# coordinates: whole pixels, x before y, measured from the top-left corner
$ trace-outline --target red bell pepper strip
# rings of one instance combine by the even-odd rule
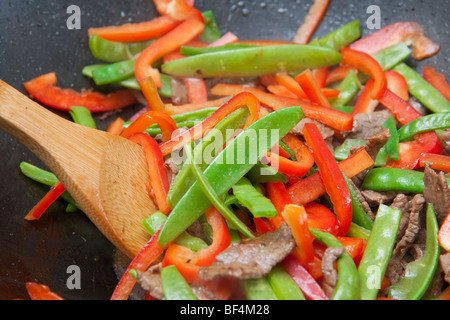
[[[297,137],[291,134],[287,134],[282,140],[296,155],[296,162],[271,152],[267,152],[265,156],[271,165],[273,167],[279,172],[285,174],[302,177],[310,170],[314,163],[314,159],[312,154],[308,147]]]
[[[201,21],[203,21],[203,16],[201,12],[185,1],[183,0],[173,0],[167,5],[166,10],[166,14],[174,19],[179,21],[183,21],[191,18],[195,18]]]
[[[395,161],[388,159],[385,167],[408,169],[412,170],[418,168],[421,155],[427,153],[441,154],[443,150],[442,142],[439,137],[434,131],[431,131],[418,134],[414,136],[414,141],[401,142],[399,146],[400,150],[400,156],[399,160]]]
[[[378,101],[371,98],[371,94],[373,87],[374,83],[374,79],[369,79],[369,80],[364,87],[351,113],[353,115],[361,113],[369,113],[373,112],[378,104]]]
[[[178,129],[175,121],[170,116],[165,113],[157,111],[148,111],[142,115],[136,120],[130,124],[128,128],[127,128],[122,132],[121,136],[128,139],[134,134],[143,132],[153,124],[157,124],[162,131],[163,141],[170,140],[174,132]]]
[[[136,61],[135,68],[135,75],[138,81],[142,80],[150,76],[155,76],[154,80],[157,87],[161,87],[161,83],[157,69],[153,69],[152,65],[155,61],[169,53],[179,48],[183,45],[198,37],[204,29],[204,23],[196,18],[191,18],[181,23],[177,27],[156,40],[145,49],[139,56]]]
[[[237,109],[244,107],[248,107],[250,111],[250,115],[244,127],[245,128],[258,119],[260,108],[260,103],[256,97],[250,93],[246,92],[242,92],[224,103],[221,107],[200,123],[185,131],[176,135],[170,140],[161,143],[160,146],[162,153],[165,156],[176,150],[186,143],[201,137],[220,122],[225,117]]]
[[[299,205],[305,205],[315,200],[321,196],[326,192],[324,185],[319,174],[320,173],[315,173],[286,188],[291,199],[292,203]],[[370,167],[374,164],[373,160],[365,150],[366,149],[362,149],[345,160],[338,163],[339,169],[350,179],[362,171]]]
[[[424,167],[428,164],[430,164],[431,168],[437,170],[445,171],[446,172],[450,172],[450,156],[439,154],[428,153],[424,153],[420,155],[419,162],[419,167]]]
[[[212,229],[213,237],[211,245],[206,248],[199,249],[196,253],[185,247],[175,244],[169,245],[162,263],[163,267],[171,265],[175,265],[188,283],[202,284],[206,282],[199,278],[199,273],[200,267],[209,266],[215,261],[217,255],[228,247],[231,242],[229,231],[226,221],[218,210],[214,207],[210,207],[205,214],[208,222]]]
[[[144,150],[149,169],[150,181],[151,187],[155,196],[155,201],[160,211],[168,215],[171,209],[167,201],[167,197],[169,186],[166,170],[164,164],[164,159],[158,144],[153,138],[143,133],[137,133],[129,137],[129,140],[134,142],[142,146]]]
[[[351,48],[346,47],[341,50],[342,58],[342,64],[350,66],[356,68],[366,74],[370,76],[374,79],[373,87],[371,93],[371,99],[379,99],[383,94],[387,87],[387,83],[385,75],[383,70],[378,62],[372,57],[366,53],[350,49]]]
[[[139,85],[144,96],[147,102],[147,104],[150,110],[155,110],[160,112],[164,112],[165,110],[164,104],[162,101],[160,95],[159,97],[158,89],[155,82],[154,83],[153,77],[148,77],[144,79],[139,81]]]
[[[324,66],[326,67],[317,68],[312,70],[313,75],[316,81],[320,88],[325,88],[329,70],[331,68],[328,66]]]
[[[268,196],[278,213],[277,217],[268,218],[269,223],[272,227],[273,231],[279,228],[279,227],[284,221],[282,214],[286,205],[291,204],[292,202],[290,197],[283,182],[278,182],[274,183],[270,182],[265,184],[265,186]]]
[[[281,264],[296,283],[299,287],[308,300],[329,300],[320,286],[316,280],[311,275],[292,254],[286,257],[281,263]]]
[[[384,72],[387,80],[387,89],[388,89],[404,100],[408,100],[409,98],[408,86],[405,78],[399,73],[395,71],[391,70],[388,70]]]
[[[63,185],[59,182],[57,182],[50,190],[33,208],[30,212],[26,215],[25,220],[31,221],[32,220],[38,220],[50,206],[52,204],[63,194],[66,190]]]
[[[255,225],[255,229],[258,234],[261,235],[268,232],[273,232],[274,230],[274,228],[270,225],[269,221],[265,218],[262,218],[256,217],[252,219]]]
[[[294,255],[299,259],[300,263],[305,264],[313,262],[314,258],[314,253],[313,242],[314,238],[309,230],[308,221],[308,217],[306,211],[304,207],[292,204],[287,204],[284,208],[282,215],[284,219],[289,226],[297,246],[294,249],[292,253]]]
[[[363,254],[367,243],[366,239],[347,237],[337,236],[337,238],[344,246],[346,250],[350,256],[355,262],[358,266],[360,260],[361,260]]]
[[[444,75],[438,72],[437,72],[435,68],[429,66],[425,66],[423,69],[423,78],[442,94],[446,99],[450,101],[450,86],[447,81]]]
[[[266,87],[267,91],[268,91],[273,94],[280,96],[291,98],[298,98],[298,96],[294,93],[284,86],[280,84],[271,84]]]
[[[378,101],[391,111],[394,116],[400,123],[404,125],[418,118],[423,117],[420,113],[406,101],[401,98],[392,92],[388,88]]]
[[[334,206],[334,211],[338,218],[339,226],[339,235],[346,235],[350,227],[352,219],[352,203],[350,193],[342,172],[320,133],[317,127],[314,123],[306,123],[303,130],[304,137],[308,145],[312,148],[315,162],[318,167],[320,176],[323,182],[325,188]]]
[[[55,293],[51,292],[48,286],[47,286],[33,282],[27,282],[26,284],[26,288],[31,300],[42,300],[47,301],[64,300],[64,299]]]
[[[210,100],[206,102],[202,103],[201,103],[178,105],[175,106],[171,104],[165,104],[165,107],[166,113],[173,115],[176,114],[181,114],[198,110],[200,110],[208,108],[218,108],[222,105],[223,105],[226,100],[226,98],[218,98],[220,99]]]
[[[334,235],[337,235],[339,229],[338,222],[335,217],[332,211],[325,206],[319,203],[315,202],[310,202],[304,206],[307,213],[308,219],[308,226],[311,228],[315,228],[322,231],[327,232]]]
[[[239,39],[236,35],[231,32],[227,32],[221,37],[207,46],[211,47],[215,47],[223,45],[235,43],[239,41]]]
[[[164,252],[165,248],[161,247],[157,240],[160,233],[161,228],[152,236],[146,244],[130,263],[125,272],[119,281],[112,295],[111,300],[127,300],[136,282],[130,273],[131,270],[146,271],[151,264]]]
[[[370,55],[376,52],[404,41],[408,45],[413,45],[413,58],[420,60],[435,54],[439,49],[439,45],[435,43],[430,39],[424,35],[423,29],[421,25],[415,22],[405,21],[393,23],[351,44],[349,47],[354,50],[364,52]]]
[[[297,98],[314,102],[310,98],[305,92],[297,81],[293,77],[286,73],[282,72],[283,73],[277,73],[274,77],[275,82],[284,86],[290,91],[295,94]],[[331,98],[335,97],[339,95],[339,90],[328,88],[322,88],[321,89],[319,85],[320,94],[324,95],[327,98]]]
[[[123,125],[124,121],[121,117],[118,117],[108,126],[107,131],[108,132],[117,135],[121,135],[121,134],[123,131]]]
[[[450,213],[449,213],[444,221],[441,226],[438,233],[438,241],[441,247],[445,249],[448,252],[450,252]]]
[[[183,81],[186,89],[186,93],[190,104],[197,104],[204,103],[208,101],[208,93],[206,84],[203,78],[183,78]]]
[[[321,90],[314,77],[310,69],[308,69],[298,75],[295,79],[299,84],[311,102],[318,104],[325,107],[331,108],[331,105],[327,98],[322,94]]]
[[[157,10],[160,15],[167,15],[167,9],[168,5],[173,1],[171,0],[153,0],[153,2]],[[184,0],[185,3],[192,7],[194,6],[195,0]]]
[[[88,31],[89,36],[96,34],[102,38],[112,41],[125,42],[133,42],[154,39],[162,36],[176,27],[180,24],[180,22],[165,14],[164,16],[158,17],[146,22],[136,23],[131,23],[118,26],[111,26],[95,28],[90,28]]]
[[[305,18],[304,22],[298,29],[295,36],[293,41],[299,44],[307,44],[309,41],[312,35],[318,26],[329,4],[329,0],[315,0],[313,4]]]
[[[93,92],[85,90],[79,93],[71,89],[62,89],[56,86],[57,78],[55,73],[53,72],[38,77],[24,84],[25,88],[32,97],[46,106],[61,110],[68,111],[73,106],[82,106],[93,112],[98,112],[109,111],[126,107],[138,103],[137,99],[133,91],[126,89],[105,95],[100,93]]]

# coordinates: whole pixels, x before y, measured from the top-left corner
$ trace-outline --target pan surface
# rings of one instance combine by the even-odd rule
[[[114,268],[114,248],[81,212],[65,213],[65,201],[57,201],[45,214],[41,220],[27,223],[23,218],[27,213],[46,193],[46,189],[20,174],[19,164],[23,161],[45,168],[33,154],[5,133],[0,131],[0,299],[28,298],[25,289],[25,282],[34,281],[45,284],[66,299],[109,299],[117,280]],[[84,66],[98,62],[91,55],[88,45],[87,28],[92,27],[145,21],[157,15],[152,1],[122,0],[70,1],[31,0],[27,1],[0,1],[0,78],[25,93],[22,83],[43,74],[54,71],[58,77],[58,85],[78,90],[94,87],[93,82],[82,76],[81,71]],[[410,58],[407,62],[420,71],[426,63],[435,67],[450,79],[450,55],[448,17],[450,13],[450,0],[423,1],[371,0],[358,1],[340,0],[331,0],[329,8],[314,36],[321,36],[355,19],[359,19],[363,36],[371,33],[366,23],[371,14],[367,7],[374,4],[380,8],[381,27],[397,21],[414,21],[423,25],[426,34],[441,45],[440,53],[420,62]],[[256,39],[291,40],[313,1],[304,0],[196,0],[196,7],[202,10],[212,10],[222,33],[231,31],[244,40]],[[68,30],[67,21],[73,12],[67,10],[72,5],[78,6],[81,11],[80,29]],[[80,272],[80,287],[67,286],[74,267]],[[106,129],[111,118],[102,121],[97,114],[96,119],[99,129]],[[125,119],[138,110],[136,106],[122,111]],[[69,116],[65,113],[58,113],[65,118]]]

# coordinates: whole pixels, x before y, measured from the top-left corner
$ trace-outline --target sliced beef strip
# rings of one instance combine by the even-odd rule
[[[443,270],[444,274],[444,279],[449,285],[450,283],[450,253],[448,253],[440,255],[440,264]]]
[[[352,131],[344,132],[342,134],[344,138],[360,139],[364,140],[374,135],[381,129],[383,124],[392,114],[389,110],[385,109],[384,110],[367,113],[362,113],[354,115],[353,127]]]
[[[169,186],[171,186],[176,177],[179,172],[179,168],[173,159],[174,158],[168,158],[164,163],[164,167],[165,167],[168,180]]]
[[[352,180],[350,180],[350,184],[351,184],[362,207],[369,217],[374,221],[375,215],[370,206],[363,195],[362,194],[361,190],[356,186]]]
[[[393,201],[397,194],[396,192],[392,191],[381,192],[377,191],[369,190],[361,190],[361,193],[364,198],[370,207],[375,208],[376,208],[381,204],[387,205]]]
[[[276,231],[267,233],[252,239],[245,239],[231,245],[216,257],[216,262],[209,266],[201,268],[199,275],[202,280],[211,280],[217,277],[231,277],[239,279],[243,279],[260,278],[268,274],[274,265],[275,265],[283,259],[292,251],[295,246],[295,241],[287,224],[283,223]]]
[[[161,275],[161,264],[158,264],[151,267],[145,272],[137,271],[137,282],[141,287],[141,288],[150,293],[149,294],[153,297],[159,300],[164,300],[165,298],[162,286]]]
[[[445,145],[444,151],[443,154],[449,156],[450,156],[450,129],[447,129],[441,133],[440,136],[443,141],[444,141]]]
[[[427,202],[432,204],[439,224],[441,224],[446,217],[450,210],[450,192],[447,181],[443,172],[437,173],[427,165],[424,171],[424,182],[425,184],[424,195]]]
[[[374,161],[375,160],[380,150],[386,143],[390,137],[390,133],[388,128],[383,128],[377,132],[366,139],[366,146],[360,146],[351,148],[350,155],[351,155],[357,152],[363,147]],[[360,187],[364,178],[367,174],[374,166],[371,166],[354,177],[352,179],[356,186]]]
[[[330,247],[325,250],[322,260],[322,267],[323,277],[322,286],[325,293],[330,299],[333,295],[337,284],[338,276],[337,270],[334,268],[334,264],[337,259],[345,252],[345,248],[341,247],[341,248]]]

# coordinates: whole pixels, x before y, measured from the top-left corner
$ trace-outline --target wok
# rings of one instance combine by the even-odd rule
[[[57,201],[39,221],[27,222],[23,219],[26,214],[46,193],[46,189],[20,174],[19,165],[23,160],[45,168],[32,153],[5,133],[0,131],[0,299],[28,298],[25,288],[25,282],[34,281],[45,284],[66,299],[109,299],[117,280],[114,264],[114,248],[94,226],[82,212],[66,213],[64,200]],[[89,52],[87,30],[90,27],[145,21],[157,15],[152,1],[120,0],[75,1],[81,10],[81,29],[68,30],[66,22],[70,15],[66,10],[74,1],[31,0],[27,1],[0,1],[0,19],[2,26],[0,33],[0,78],[24,93],[23,83],[42,74],[55,71],[59,79],[58,86],[77,89],[94,87],[93,82],[81,75],[83,66],[97,62]],[[355,19],[360,19],[363,36],[373,32],[366,27],[368,5],[376,4],[381,8],[381,27],[402,20],[415,21],[423,25],[426,34],[441,45],[440,53],[420,63],[410,58],[407,62],[420,71],[424,64],[430,64],[448,77],[450,73],[449,29],[447,24],[450,8],[450,0],[428,1],[405,1],[387,0],[367,1],[331,0],[330,5],[315,35],[319,37]],[[196,0],[196,7],[202,10],[212,9],[222,32],[231,31],[243,39],[268,39],[291,40],[304,18],[313,0],[246,0]],[[79,266],[81,274],[81,289],[68,289],[66,282],[70,274],[67,268],[72,265]],[[111,119],[103,120],[96,114],[99,129],[105,129]],[[139,109],[135,106],[124,110],[123,115],[126,119]],[[68,118],[68,114],[60,112],[60,116]],[[103,91],[109,88],[96,88]]]

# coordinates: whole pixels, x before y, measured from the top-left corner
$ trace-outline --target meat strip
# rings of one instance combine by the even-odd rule
[[[444,172],[437,173],[427,165],[424,171],[424,182],[425,184],[424,195],[427,202],[432,204],[439,224],[441,224],[448,214],[450,210],[450,193],[447,181]]]
[[[337,271],[334,267],[334,262],[345,252],[345,248],[341,247],[341,248],[330,247],[325,250],[322,260],[322,265],[323,279],[322,286],[325,293],[330,299],[333,296],[338,279],[338,275]]]

